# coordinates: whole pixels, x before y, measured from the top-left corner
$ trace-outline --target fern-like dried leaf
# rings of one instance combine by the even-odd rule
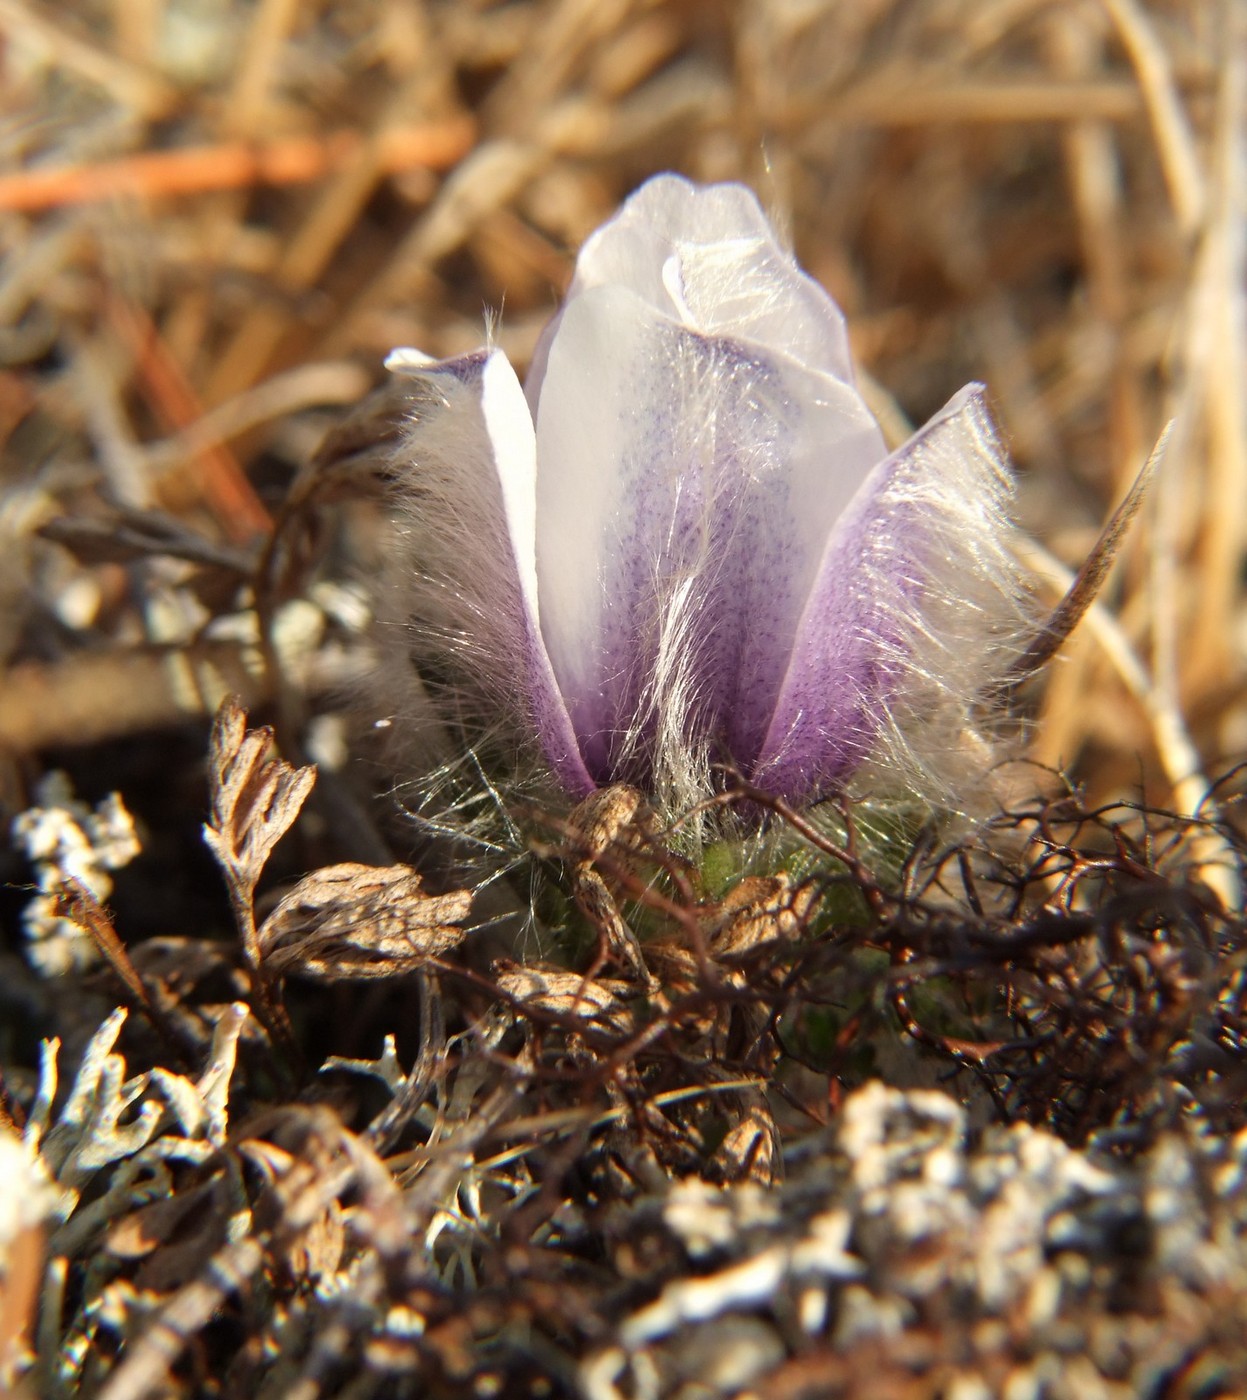
[[[205,839],[228,876],[253,889],[273,848],[294,822],[316,779],[314,765],[297,769],[270,755],[274,733],[268,726],[253,730],[246,729],[246,712],[232,697],[223,702],[215,721],[210,748],[210,795],[212,818],[205,828]]]
[[[211,820],[204,826],[204,838],[225,875],[247,956],[253,966],[258,964],[258,948],[255,940],[253,902],[256,885],[273,848],[294,822],[315,781],[315,766],[296,768],[271,755],[273,733],[269,727],[247,730],[247,714],[235,698],[227,698],[217,712],[210,744],[210,792]]]
[[[527,1011],[554,1016],[564,1022],[569,1019],[624,1033],[636,1028],[636,1014],[630,1003],[635,993],[633,985],[621,979],[589,979],[580,974],[546,966],[506,962],[494,964],[498,987]]]
[[[306,877],[278,904],[259,931],[258,943],[266,972],[272,976],[297,974],[323,980],[363,979],[411,972],[460,943],[472,898],[467,890],[437,896],[425,892],[419,875],[408,866],[375,867],[346,862],[322,869]]]

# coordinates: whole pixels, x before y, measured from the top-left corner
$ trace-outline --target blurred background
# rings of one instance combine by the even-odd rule
[[[1053,604],[1170,419],[1177,419],[1154,487],[1093,618],[1031,696],[1030,754],[1113,796],[1139,796],[1191,810],[1247,746],[1245,576],[1247,477],[1243,289],[1247,9],[1235,0],[243,0],[0,0],[0,795],[12,813],[49,764],[76,766],[86,788],[148,789],[147,822],[202,801],[202,718],[228,688],[261,707],[270,695],[250,584],[267,535],[323,436],[383,381],[382,358],[400,343],[443,356],[481,343],[489,314],[504,348],[522,367],[569,277],[577,245],[639,182],[660,169],[751,184],[812,272],[844,306],[872,402],[895,439],[973,378],[987,383],[1020,472],[1020,513],[1041,604]],[[337,505],[336,568],[285,571],[274,642],[305,701],[300,723],[310,753],[330,768],[351,748],[344,696],[368,663],[368,508],[344,488]]]

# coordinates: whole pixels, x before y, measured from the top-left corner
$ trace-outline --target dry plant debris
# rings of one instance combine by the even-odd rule
[[[1242,778],[1232,765],[1247,749],[1247,432],[1243,388],[1247,11],[1235,0],[608,0],[355,0],[342,4],[0,0],[0,788],[4,823],[38,807],[36,865],[5,853],[6,929],[0,952],[0,1140],[10,1213],[0,1212],[0,1389],[30,1396],[667,1396],[1216,1397],[1247,1393]],[[1060,596],[1171,419],[1155,479],[1104,594],[1027,702],[1031,766],[1007,770],[1000,816],[969,835],[938,834],[889,812],[770,813],[767,839],[689,867],[617,792],[610,822],[505,809],[506,839],[381,822],[369,788],[369,700],[354,698],[375,663],[370,593],[395,408],[378,366],[396,343],[447,355],[480,343],[482,308],[504,308],[494,333],[517,364],[529,354],[583,239],[642,178],[664,168],[751,183],[846,310],[873,404],[898,438],[970,377],[987,380],[1023,476],[1022,509],[1041,595]],[[34,883],[66,958],[40,969],[20,924]],[[74,785],[53,800],[43,782],[61,768]]]
[[[428,960],[452,949],[462,940],[471,902],[466,890],[438,897],[424,894],[420,874],[403,865],[380,869],[349,863],[325,868],[303,879],[274,909],[257,933],[263,963],[275,977],[294,973],[331,980],[390,976],[416,970]]]
[[[844,807],[772,826],[730,865],[786,858],[782,875],[729,874],[725,889],[709,892],[626,794],[595,804],[601,822],[538,820],[530,876],[543,872],[546,927],[568,962],[500,957],[464,938],[472,894],[430,895],[412,870],[330,866],[299,882],[256,928],[252,894],[277,828],[293,818],[311,779],[268,754],[271,739],[228,702],[215,725],[211,839],[240,915],[235,957],[246,999],[213,1005],[186,976],[174,1016],[168,975],[144,990],[170,1027],[213,1027],[169,1070],[164,1039],[137,1036],[138,1072],[118,1047],[127,1014],[115,1010],[91,1036],[68,1095],[58,1094],[59,1045],[48,1042],[30,1110],[9,1106],[39,1210],[5,1234],[1,1276],[23,1307],[6,1364],[50,1395],[357,1394],[637,1396],[790,1395],[1086,1395],[1230,1395],[1247,1383],[1247,1220],[1243,976],[1247,921],[1191,875],[1188,820],[1164,813],[1087,806],[1076,792],[1018,807],[967,839],[936,845],[925,828],[909,847],[871,811]],[[384,974],[413,988],[378,1058],[326,1053],[317,988]],[[29,1231],[49,1231],[35,1322]],[[1229,823],[1220,837],[1243,871],[1247,839]],[[619,921],[638,931],[638,966],[616,940]],[[744,786],[733,797],[755,810],[761,794]]]

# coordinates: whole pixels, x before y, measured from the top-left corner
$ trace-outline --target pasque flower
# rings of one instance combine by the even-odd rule
[[[388,365],[410,381],[411,415],[399,470],[411,548],[403,561],[410,648],[434,710],[462,734],[502,726],[521,733],[569,796],[624,780],[673,807],[708,794],[715,762],[731,763],[760,785],[797,803],[813,800],[881,768],[936,797],[947,784],[975,703],[1004,667],[1019,591],[1008,545],[1009,474],[979,385],[968,386],[905,444],[891,453],[855,382],[843,314],[779,243],[752,193],[735,184],[700,187],[672,174],[652,178],[583,246],[566,300],[542,336],[525,387],[496,346],[438,363],[414,351],[394,351]]]

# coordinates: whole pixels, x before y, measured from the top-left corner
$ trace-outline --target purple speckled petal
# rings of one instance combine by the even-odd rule
[[[973,574],[1000,538],[1003,504],[1010,488],[1002,452],[991,422],[982,385],[969,385],[900,449],[879,463],[832,532],[798,629],[788,670],[753,775],[757,783],[796,802],[810,800],[836,789],[873,749],[905,675],[935,664],[921,652],[939,647],[941,639],[925,636],[923,609],[933,597],[965,586],[968,608]]]
[[[425,476],[424,489],[442,505],[445,533],[453,532],[461,514],[469,527],[443,564],[451,588],[474,600],[475,615],[490,636],[484,660],[491,668],[520,666],[529,714],[545,756],[562,785],[573,795],[585,795],[595,787],[583,763],[542,637],[538,604],[536,552],[536,451],[534,427],[520,383],[503,351],[482,350],[437,363],[413,351],[396,351],[387,362],[389,369],[433,387],[444,402],[444,412],[432,415],[428,429],[417,428],[412,445],[426,458],[415,465]],[[497,677],[482,676],[483,689],[500,689]],[[435,480],[439,469],[444,475],[444,485]]]
[[[886,450],[876,423],[851,385],[737,337],[704,334],[657,312],[644,298],[617,286],[588,288],[568,304],[551,345],[537,419],[537,568],[543,635],[589,772],[597,781],[646,780],[653,731],[671,714],[685,716],[685,736],[751,765],[761,750],[803,611],[833,525]]]
[[[677,175],[663,174],[650,179],[583,245],[564,307],[592,288],[614,286],[628,289],[662,315],[704,333],[725,334],[768,351],[777,351],[852,385],[853,369],[844,317],[822,287],[802,271],[777,239],[753,192],[738,183],[699,187]],[[562,315],[549,323],[536,349],[525,389],[535,413],[551,345]]]

